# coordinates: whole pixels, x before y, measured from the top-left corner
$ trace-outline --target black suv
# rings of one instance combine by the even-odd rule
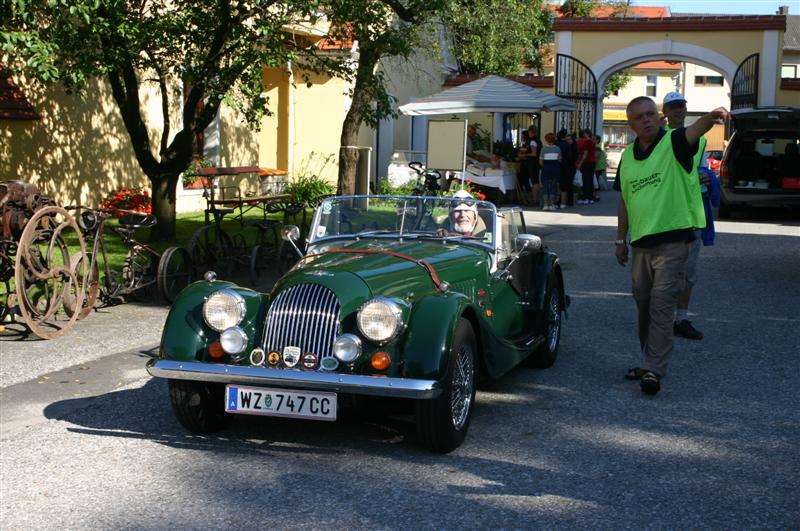
[[[764,108],[734,110],[732,114],[735,130],[724,153],[719,172],[721,189],[720,218],[729,217],[733,208],[745,205],[768,206],[800,205],[800,108],[780,107],[764,107]]]

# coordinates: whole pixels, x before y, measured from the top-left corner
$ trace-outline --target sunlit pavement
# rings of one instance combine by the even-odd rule
[[[150,379],[140,366],[150,353],[140,351],[157,343],[166,309],[117,307],[110,314],[130,311],[110,334],[119,345],[105,344],[85,327],[55,342],[0,342],[2,381],[0,400],[0,523],[4,529],[54,528],[409,529],[739,528],[794,529],[800,521],[800,451],[800,426],[795,379],[800,372],[797,261],[800,250],[800,224],[788,221],[740,220],[718,223],[717,245],[702,249],[698,283],[690,310],[693,323],[706,334],[703,342],[676,340],[670,371],[658,396],[647,397],[621,375],[638,362],[634,303],[630,295],[630,271],[614,261],[616,193],[604,191],[601,202],[554,213],[526,209],[526,220],[547,246],[559,254],[571,300],[558,361],[549,370],[518,369],[481,389],[467,441],[450,456],[429,455],[416,444],[410,418],[402,409],[386,416],[382,403],[377,412],[346,411],[335,424],[279,419],[239,418],[231,429],[213,436],[192,436],[180,427],[171,414],[164,381]]]

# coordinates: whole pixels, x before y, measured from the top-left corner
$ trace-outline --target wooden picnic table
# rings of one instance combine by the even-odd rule
[[[210,222],[209,215],[225,214],[239,209],[239,214],[234,217],[244,224],[244,215],[254,208],[261,208],[263,220],[267,218],[268,213],[284,212],[285,218],[287,209],[293,202],[294,196],[290,194],[272,194],[248,196],[243,196],[238,186],[234,187],[222,187],[223,197],[217,199],[215,189],[215,180],[223,176],[250,174],[258,174],[261,178],[265,177],[284,176],[289,173],[285,170],[253,166],[237,166],[235,167],[210,167],[198,169],[198,174],[207,179],[207,207],[205,213],[206,225]],[[236,197],[225,197],[224,189],[233,189]]]

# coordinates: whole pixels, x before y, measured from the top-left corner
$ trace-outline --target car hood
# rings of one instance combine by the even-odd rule
[[[491,265],[490,253],[485,249],[477,246],[435,241],[405,241],[372,239],[352,242],[335,243],[318,251],[312,251],[301,264],[283,278],[281,283],[313,282],[338,285],[336,291],[347,290],[347,282],[341,282],[348,277],[357,277],[367,286],[372,296],[408,297],[410,293],[419,296],[437,291],[432,273],[420,264],[421,260],[431,265],[436,276],[455,288],[464,282],[472,284],[478,279],[487,276]],[[345,294],[336,293],[341,297]]]

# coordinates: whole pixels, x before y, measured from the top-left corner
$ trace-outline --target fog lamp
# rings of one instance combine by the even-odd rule
[[[359,338],[352,334],[342,334],[335,339],[333,347],[333,353],[336,358],[342,362],[346,363],[350,363],[357,359],[361,352],[361,342]]]
[[[225,351],[230,354],[238,354],[245,350],[248,340],[247,334],[240,327],[230,327],[223,331],[220,336],[220,343]]]

